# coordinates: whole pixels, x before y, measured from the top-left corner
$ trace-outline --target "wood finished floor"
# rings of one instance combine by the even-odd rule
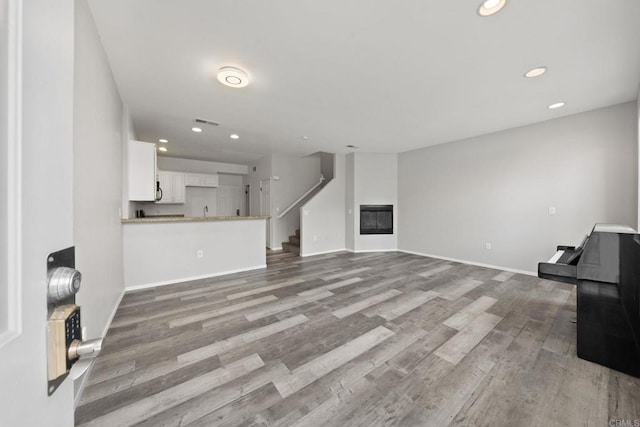
[[[268,254],[268,269],[125,294],[76,410],[76,425],[209,426],[364,426],[391,425],[414,426],[471,425],[581,425],[608,426],[610,420],[640,420],[640,380],[576,358],[576,295],[574,286],[517,274],[400,253],[351,254],[344,253],[302,258],[281,252]]]

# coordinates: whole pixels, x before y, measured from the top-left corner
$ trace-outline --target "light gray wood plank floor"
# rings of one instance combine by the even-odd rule
[[[76,409],[76,425],[117,426],[292,426],[411,426],[474,425],[607,426],[640,420],[640,380],[576,358],[576,294],[574,286],[503,271],[399,253],[341,253],[302,258],[283,252],[268,252],[266,269],[128,293],[124,296]]]

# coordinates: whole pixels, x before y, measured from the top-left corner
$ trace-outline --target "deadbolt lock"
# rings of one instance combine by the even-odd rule
[[[47,306],[48,310],[47,333],[47,391],[49,395],[53,394],[68,375],[73,365],[81,358],[88,358],[97,356],[102,347],[102,339],[83,341],[82,332],[80,307],[75,304],[75,294],[79,291],[82,278],[81,273],[75,269],[75,248],[71,247],[49,254],[47,258]],[[78,367],[75,372],[76,374],[82,372],[82,368]]]

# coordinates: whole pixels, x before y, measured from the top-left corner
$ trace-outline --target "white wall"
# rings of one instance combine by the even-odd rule
[[[639,86],[638,96],[636,102],[637,109],[638,113],[637,117],[638,123],[637,133],[638,147],[638,155],[636,158],[636,163],[640,166],[640,88]],[[639,190],[638,197],[638,212],[637,214],[638,220],[636,229],[640,232],[640,167],[638,167],[638,192]]]
[[[74,237],[76,248],[76,267],[83,275],[81,289],[77,296],[77,303],[82,307],[82,321],[89,337],[103,336],[124,290],[122,247],[122,226],[120,222],[120,210],[122,206],[122,156],[123,106],[88,5],[86,0],[76,0],[75,27],[74,108]]]
[[[320,155],[301,157],[277,154],[272,156],[272,176],[280,178],[271,182],[271,190],[272,206],[274,219],[272,219],[273,237],[271,248],[281,248],[282,242],[288,241],[288,237],[293,234],[300,226],[300,208],[295,208],[290,211],[282,218],[275,218],[315,184],[317,183],[320,177]]]
[[[185,196],[185,205],[177,205],[184,208],[184,216],[191,217],[214,216],[219,215],[217,205],[217,198],[218,188],[192,187],[186,187]],[[207,207],[208,211],[205,216],[205,207]]]
[[[398,201],[397,197],[398,187],[398,154],[362,153],[354,153],[349,155],[347,173],[352,174],[352,178],[346,184],[352,184],[352,188],[347,188],[347,230],[349,234],[347,241],[347,248],[356,252],[397,250],[398,224]],[[387,235],[360,235],[360,205],[394,205],[394,233]],[[353,245],[350,239],[353,235]]]
[[[218,175],[219,179],[219,186],[243,186],[244,177],[241,175],[236,175],[220,174]]]
[[[537,263],[549,259],[555,252],[555,245],[577,244],[596,222],[636,224],[638,202],[637,179],[638,174],[637,111],[635,102],[589,112],[496,133],[404,153],[399,156],[399,249],[532,272],[537,271]],[[556,207],[557,215],[549,216],[550,206]],[[484,249],[487,242],[492,244],[492,250]]]
[[[335,155],[334,165],[332,169],[333,179],[324,186],[320,192],[300,208],[301,212],[301,256],[307,256],[321,253],[345,250],[345,204],[346,168],[344,155]]]
[[[9,191],[9,174],[10,162],[8,148],[9,144],[2,142],[0,146],[0,172],[0,226],[0,283],[10,283],[10,279],[7,273],[9,264],[8,259],[10,250],[8,240],[8,227],[9,207],[8,203]],[[9,113],[8,103],[9,95],[9,57],[8,0],[0,0],[0,100],[4,100],[0,104],[0,132],[1,138],[10,138],[9,123],[8,117]],[[12,304],[9,300],[9,291],[8,286],[0,286],[0,336],[9,330],[9,308]]]
[[[216,221],[158,223],[133,223],[124,225],[124,242],[125,282],[128,289],[165,284],[266,267],[265,236],[265,220],[226,220]],[[203,258],[197,258],[198,249],[203,251]]]
[[[213,174],[217,173],[234,174],[244,175],[248,173],[248,166],[236,164],[215,162],[196,160],[177,158],[162,156],[158,156],[157,161],[158,169],[163,170],[188,172],[197,173],[209,173]]]
[[[19,291],[17,303],[19,326],[14,339],[0,347],[0,424],[8,426],[73,426],[73,381],[67,380],[51,397],[47,396],[46,325],[46,261],[48,253],[73,245],[73,145],[73,108],[74,2],[70,0],[52,0],[44,2],[36,0],[10,1],[11,6],[22,7],[22,15],[14,22],[22,24],[22,61],[21,84],[13,88],[22,91],[19,112],[22,117],[21,136],[14,140],[23,151],[16,165],[22,172],[17,174],[22,184],[16,189],[23,199],[18,202],[21,210],[19,237],[22,246],[14,255],[20,258],[12,264],[19,272],[16,286]],[[6,0],[1,0],[0,10],[6,10]]]

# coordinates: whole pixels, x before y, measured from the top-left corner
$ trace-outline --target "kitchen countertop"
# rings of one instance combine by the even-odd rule
[[[254,220],[269,219],[271,216],[222,216],[200,217],[190,217],[162,216],[156,217],[135,218],[127,219],[121,219],[121,223],[125,224],[140,223],[166,223],[189,222],[199,222],[222,221]]]

